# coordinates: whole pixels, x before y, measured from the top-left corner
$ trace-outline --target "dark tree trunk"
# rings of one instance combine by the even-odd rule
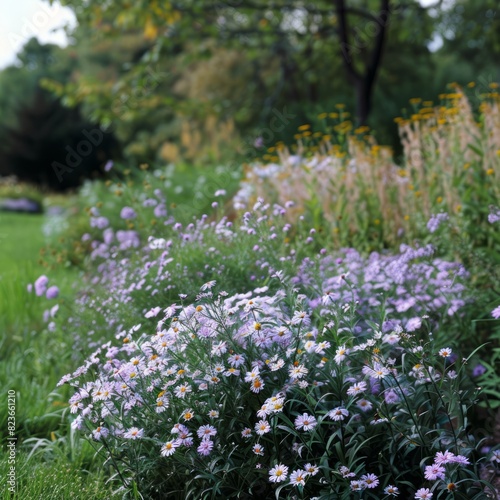
[[[366,125],[371,109],[371,105],[373,86],[373,84],[370,88],[365,80],[360,80],[355,83],[356,103],[356,118],[358,125]]]
[[[363,49],[367,43],[356,37],[351,43],[349,35],[347,21],[348,10],[345,5],[345,0],[335,0],[338,22],[338,28],[341,46],[341,52],[344,66],[349,80],[355,88],[356,100],[356,119],[358,125],[366,125],[370,113],[373,90],[382,56],[390,13],[390,0],[382,0],[378,16],[374,16],[359,11],[353,12],[366,18],[368,23],[372,23],[374,30],[374,39],[373,48],[370,54],[368,62],[364,71],[360,72],[356,69],[352,57]]]

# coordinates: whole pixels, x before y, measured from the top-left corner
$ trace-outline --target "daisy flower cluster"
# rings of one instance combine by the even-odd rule
[[[91,440],[102,443],[109,454],[136,456],[138,447],[175,477],[190,464],[203,476],[211,460],[222,460],[229,468],[212,469],[211,476],[185,478],[187,484],[215,485],[228,495],[234,481],[247,490],[273,492],[275,488],[298,490],[317,495],[364,491],[368,499],[414,492],[408,489],[408,481],[445,480],[445,465],[454,464],[471,471],[472,463],[465,456],[445,451],[446,463],[437,454],[435,463],[416,476],[410,470],[422,451],[447,443],[467,442],[470,449],[474,448],[473,438],[461,427],[451,432],[446,423],[459,417],[458,408],[468,404],[467,391],[457,397],[458,384],[467,385],[459,362],[449,361],[451,349],[440,348],[397,325],[395,330],[384,334],[379,323],[361,321],[353,302],[349,307],[329,302],[318,314],[311,309],[306,295],[298,292],[284,274],[276,273],[277,291],[271,294],[267,287],[233,295],[220,291],[214,281],[203,284],[197,302],[154,309],[155,327],[151,333],[149,323],[139,324],[119,333],[115,342],[107,342],[98,347],[81,367],[61,380],[76,387],[70,402],[74,427],[86,432]],[[148,472],[124,465],[120,475],[142,484]],[[376,457],[390,450],[397,458],[399,473]],[[431,415],[435,411],[449,417],[441,423]]]
[[[456,455],[449,451],[437,452],[435,456],[434,461],[431,465],[425,466],[424,474],[425,480],[436,482],[436,486],[432,489],[444,490],[450,492],[456,491],[458,487],[456,483],[457,472],[459,467],[464,467],[470,465],[470,460],[466,457],[462,455]],[[431,498],[431,496],[423,496],[423,492],[428,495],[429,491],[426,489],[422,489],[416,494],[415,498]]]

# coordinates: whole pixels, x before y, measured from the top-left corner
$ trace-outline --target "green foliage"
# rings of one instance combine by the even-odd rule
[[[68,461],[63,455],[51,460],[41,460],[36,456],[30,456],[26,451],[18,452],[15,459],[16,477],[17,486],[15,488],[18,497],[34,499],[42,498],[51,500],[72,499],[77,500],[84,498],[91,500],[117,500],[123,497],[113,492],[102,473],[88,470],[85,465],[83,457],[89,458],[89,452],[87,447],[85,454],[82,449],[76,451],[81,456],[74,461]],[[2,451],[0,458],[0,471],[1,477],[0,481],[1,499],[8,500],[13,497],[7,487],[8,472],[10,467],[6,453]]]
[[[263,135],[267,147],[280,139],[290,145],[296,125],[312,122],[317,113],[332,110],[334,103],[343,102],[353,111],[355,97],[343,66],[335,5],[321,0],[305,4],[291,0],[276,5],[265,2],[215,2],[193,1],[186,5],[150,0],[131,3],[124,0],[106,3],[95,1],[68,0],[64,3],[74,9],[79,24],[72,34],[76,44],[65,49],[30,41],[19,56],[21,67],[10,67],[0,73],[0,109],[11,127],[17,122],[17,104],[33,93],[36,84],[40,82],[70,107],[81,106],[86,117],[116,134],[131,165],[147,161],[223,161],[253,152],[254,139]],[[396,126],[384,119],[389,114],[395,116],[411,97],[418,95],[433,101],[445,83],[453,79],[464,85],[473,79],[477,81],[477,98],[498,75],[495,71],[495,9],[493,0],[455,2],[452,7],[439,6],[424,8],[416,1],[402,3],[394,0],[390,4],[390,15],[382,60],[375,87],[369,124],[376,131],[380,142],[398,147]],[[366,65],[379,27],[376,21],[381,2],[346,2],[349,37],[348,51],[358,72]],[[288,123],[275,127],[275,112],[287,109],[295,117]],[[445,41],[439,50],[429,51],[437,38]],[[490,56],[477,58],[477,47]]]
[[[500,44],[497,34],[500,27],[500,20],[498,16],[498,4],[493,0],[480,0],[473,2],[465,0],[457,0],[446,9],[441,10],[438,25],[439,32],[443,39],[442,52],[452,54],[456,60],[466,62],[476,80],[481,74],[486,75],[490,73],[493,79],[498,78],[498,71],[495,67],[495,63],[500,55]]]
[[[275,6],[262,2],[219,3],[195,1],[185,5],[149,0],[132,4],[124,1],[108,3],[71,1],[64,2],[74,9],[80,24],[75,34],[81,69],[71,82],[53,80],[48,86],[72,105],[82,103],[88,114],[106,126],[113,125],[122,141],[126,143],[126,156],[136,162],[165,158],[165,145],[182,143],[181,158],[190,158],[189,147],[184,144],[186,123],[205,136],[213,130],[204,119],[214,117],[218,127],[229,118],[233,121],[237,132],[231,140],[249,146],[263,129],[272,129],[275,137],[265,139],[268,146],[277,140],[291,141],[294,126],[309,121],[317,110],[326,111],[336,102],[353,103],[352,88],[344,71],[338,31],[337,12],[332,4],[321,0],[305,4],[291,0]],[[388,97],[394,104],[393,114],[416,92],[416,82],[428,82],[435,67],[426,45],[432,37],[434,22],[425,9],[413,1],[406,4],[392,3],[384,62],[380,74],[379,96]],[[349,50],[358,69],[366,64],[377,29],[378,2],[347,2],[348,21],[351,34]],[[383,139],[395,144],[396,129],[381,121],[388,100],[375,99],[372,124],[377,126]],[[298,122],[280,125],[277,132],[273,127],[275,110],[285,110],[292,110]],[[202,145],[213,148],[213,138]]]
[[[52,44],[40,44],[36,38],[31,38],[24,46],[18,56],[18,65],[11,65],[0,72],[0,111],[2,115],[3,126],[15,127],[18,123],[17,118],[17,111],[20,106],[31,100],[42,78],[52,78],[64,81],[68,79],[71,73],[76,67],[76,60],[71,56],[71,52]]]

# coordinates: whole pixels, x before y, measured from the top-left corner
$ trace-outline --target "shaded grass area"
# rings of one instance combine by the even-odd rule
[[[63,412],[67,411],[67,389],[54,390],[61,376],[69,370],[72,350],[71,339],[66,339],[59,330],[49,331],[43,321],[43,312],[55,303],[27,291],[27,284],[32,282],[42,274],[47,274],[52,284],[56,284],[61,289],[61,303],[70,302],[72,295],[70,285],[75,279],[76,269],[62,267],[47,271],[40,262],[40,249],[50,242],[44,233],[45,225],[50,221],[47,216],[10,213],[0,213],[0,386],[3,390],[2,400],[0,404],[0,498],[10,498],[6,481],[9,464],[5,446],[7,434],[7,390],[16,391],[16,477],[18,498],[28,499],[113,498],[110,488],[105,483],[102,471],[98,471],[93,460],[94,450],[87,444],[90,449],[82,451],[80,441],[71,442],[57,436],[68,435],[67,423],[63,423]]]
[[[25,453],[17,453],[15,462],[16,476],[15,497],[9,490],[7,482],[9,467],[6,457],[0,457],[0,499],[18,498],[24,500],[67,500],[74,499],[107,500],[119,499],[123,497],[114,494],[105,482],[103,473],[90,473],[84,468],[84,464],[80,461],[70,461],[66,456],[61,456],[47,460],[43,460],[38,457],[30,457]]]

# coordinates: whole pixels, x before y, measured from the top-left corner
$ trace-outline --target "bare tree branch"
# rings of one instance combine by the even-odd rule
[[[347,19],[346,17],[347,13],[344,0],[335,0],[336,10],[338,22],[338,31],[340,39],[341,54],[342,56],[343,64],[348,74],[349,78],[353,83],[360,80],[361,77],[355,69],[351,55],[352,48],[349,43],[349,38],[347,24]]]
[[[376,74],[380,64],[385,40],[388,22],[389,22],[390,12],[389,8],[390,0],[381,0],[381,6],[379,15],[377,21],[379,28],[378,32],[377,32],[370,62],[368,63],[365,77],[371,85],[375,79]]]

